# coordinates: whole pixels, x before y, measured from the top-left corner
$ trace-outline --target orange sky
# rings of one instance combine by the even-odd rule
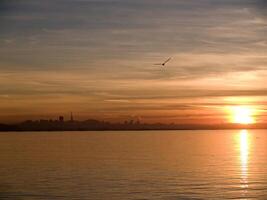
[[[140,119],[147,122],[202,123],[220,123],[231,122],[229,107],[236,105],[250,106],[255,111],[254,116],[256,122],[266,122],[265,110],[266,106],[267,83],[266,79],[267,49],[266,33],[267,29],[266,2],[259,0],[252,3],[248,0],[238,1],[207,0],[203,1],[196,0],[182,1],[167,0],[163,2],[158,0],[141,1],[119,0],[112,2],[110,0],[96,1],[50,2],[28,0],[26,4],[13,1],[0,3],[0,23],[1,27],[0,36],[0,122],[13,122],[28,119],[55,118],[59,115],[69,116],[72,111],[77,119],[95,118],[116,121],[131,119]],[[173,57],[164,69],[153,64],[164,61],[167,57]]]

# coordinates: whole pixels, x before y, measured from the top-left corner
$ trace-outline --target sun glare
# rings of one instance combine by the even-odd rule
[[[233,123],[244,124],[253,124],[255,121],[253,117],[254,111],[254,109],[250,107],[246,106],[235,106],[231,108],[232,114],[232,121]]]

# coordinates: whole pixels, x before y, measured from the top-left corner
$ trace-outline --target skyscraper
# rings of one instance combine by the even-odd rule
[[[74,120],[72,111],[71,114],[70,121],[73,122]]]

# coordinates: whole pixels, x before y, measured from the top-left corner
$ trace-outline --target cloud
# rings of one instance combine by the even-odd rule
[[[107,0],[103,1],[30,1],[25,2],[17,1],[6,2],[9,11],[4,13],[2,23],[5,28],[0,31],[0,41],[16,39],[16,46],[4,43],[0,59],[11,67],[18,65],[22,68],[49,68],[53,65],[59,67],[81,66],[90,61],[98,61],[104,58],[112,60],[118,58],[128,60],[144,58],[149,55],[166,54],[181,52],[202,51],[239,51],[249,47],[258,37],[253,26],[237,26],[247,20],[248,14],[239,11],[247,4],[240,1],[210,1],[206,0],[198,1],[176,1],[170,0],[162,2],[158,1],[111,1]],[[247,31],[239,32],[240,28]],[[16,51],[16,56],[11,54]],[[236,21],[236,24],[228,24]]]
[[[203,109],[204,105],[211,105],[208,98],[223,98],[229,96],[265,97],[265,80],[267,59],[266,54],[267,49],[266,36],[266,1],[236,0],[192,0],[184,1],[168,0],[164,1],[156,0],[97,0],[63,0],[51,1],[31,0],[25,1],[5,0],[0,2],[0,38],[0,103],[15,113],[14,109],[21,113],[29,108],[33,113],[46,110],[49,105],[61,112],[64,108],[73,106],[80,111],[102,113],[104,109],[122,115],[129,115],[133,112],[165,110],[173,110]],[[160,68],[152,64],[170,56],[173,58],[166,68]],[[204,101],[203,105],[194,104],[195,99],[200,99]],[[181,101],[185,99],[189,102],[179,104],[174,100]],[[15,109],[8,103],[7,99],[13,101]],[[35,99],[34,106],[28,103]],[[224,103],[215,102],[218,106]]]
[[[266,13],[267,9],[267,4],[266,0],[256,0],[256,7],[260,12],[262,15],[267,16],[267,11]]]

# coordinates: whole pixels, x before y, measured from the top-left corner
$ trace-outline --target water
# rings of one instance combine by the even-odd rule
[[[83,199],[102,200],[142,200],[149,199],[158,200],[201,199],[267,199],[267,130],[229,130],[225,131],[160,131],[138,132],[72,132],[16,133],[0,133],[0,199],[25,200]]]

